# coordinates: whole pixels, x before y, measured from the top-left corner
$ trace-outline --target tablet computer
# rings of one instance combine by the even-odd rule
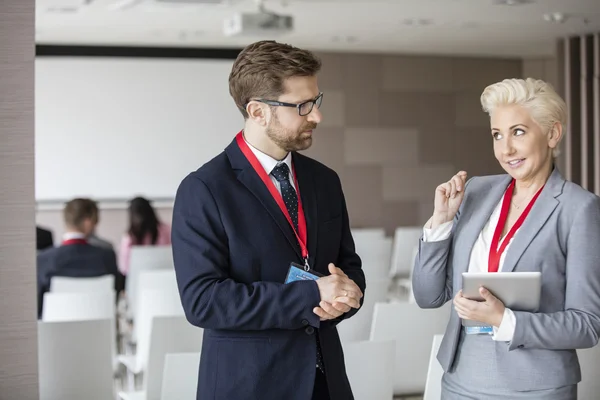
[[[476,301],[483,301],[478,289],[482,286],[486,288],[496,297],[503,302],[506,307],[516,311],[522,311],[535,312],[539,309],[541,292],[541,272],[520,272],[472,273],[466,272],[462,274],[463,282],[463,296]],[[482,326],[480,322],[468,320],[463,320],[463,326]]]

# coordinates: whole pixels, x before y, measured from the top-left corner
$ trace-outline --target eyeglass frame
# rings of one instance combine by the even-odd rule
[[[268,105],[275,106],[292,107],[297,108],[298,114],[300,116],[306,116],[310,114],[313,110],[315,105],[317,105],[317,109],[319,109],[322,103],[323,96],[323,92],[320,92],[314,99],[308,100],[298,104],[288,103],[275,100],[261,99],[254,99],[250,101],[257,101]],[[301,114],[301,107],[308,103],[312,103],[310,110],[305,114]],[[318,106],[317,104],[320,100],[320,104]],[[245,107],[246,108],[249,103],[249,101]]]

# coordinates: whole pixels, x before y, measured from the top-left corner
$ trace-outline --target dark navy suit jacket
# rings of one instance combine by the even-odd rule
[[[115,275],[115,290],[117,294],[124,289],[124,277],[118,270],[114,251],[98,247],[88,244],[71,244],[44,250],[39,253],[37,257],[38,287],[38,318],[41,318],[43,307],[43,294],[49,291],[50,287],[51,278],[55,276],[72,277],[95,277],[109,275]]]
[[[224,152],[185,178],[177,191],[172,224],[172,243],[176,274],[183,305],[188,321],[204,330],[197,399],[258,400],[306,400],[311,398],[316,372],[316,335],[319,335],[331,400],[347,400],[353,397],[346,373],[342,349],[336,327],[337,322],[356,313],[355,309],[334,321],[322,322],[312,311],[320,302],[319,290],[314,280],[283,284],[291,262],[302,263],[301,251],[292,229],[268,190],[234,141]],[[322,274],[328,274],[328,263],[335,263],[365,292],[365,279],[350,231],[348,216],[340,181],[336,173],[317,161],[295,153],[293,159],[307,223],[310,266]]]

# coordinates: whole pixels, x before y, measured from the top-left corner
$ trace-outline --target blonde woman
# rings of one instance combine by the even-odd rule
[[[416,301],[421,308],[435,308],[453,300],[453,308],[437,358],[445,371],[442,382],[442,399],[515,399],[576,400],[581,373],[575,349],[594,347],[600,334],[600,198],[563,178],[553,162],[568,119],[565,103],[547,83],[539,80],[508,79],[487,87],[481,96],[482,107],[490,116],[494,155],[507,174],[467,178],[467,172],[462,171],[436,188],[434,213],[425,226],[414,268],[413,288]],[[541,306],[537,313],[511,310],[484,288],[480,290],[485,302],[472,301],[461,295],[462,272],[483,272],[540,271],[542,275]],[[461,319],[483,322],[482,333],[474,333],[462,326]]]

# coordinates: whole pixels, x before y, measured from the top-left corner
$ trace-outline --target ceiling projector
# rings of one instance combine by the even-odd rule
[[[254,13],[238,13],[229,18],[225,19],[224,24],[224,34],[227,36],[258,36],[262,37],[279,35],[291,32],[293,29],[293,16],[281,15],[270,12],[262,11]]]

